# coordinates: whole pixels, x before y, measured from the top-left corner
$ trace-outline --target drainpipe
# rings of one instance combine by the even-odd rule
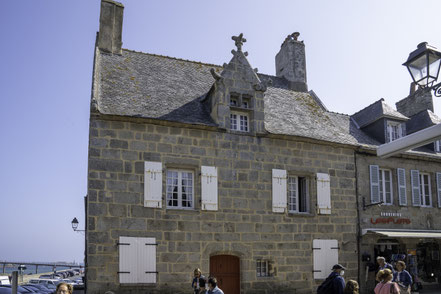
[[[357,230],[357,252],[358,250],[357,257],[358,279],[360,287],[361,289],[361,267],[360,262],[361,242],[361,220],[359,207],[359,192],[358,179],[357,158],[357,150],[354,150],[354,158],[355,176],[356,196],[357,217],[358,221]]]

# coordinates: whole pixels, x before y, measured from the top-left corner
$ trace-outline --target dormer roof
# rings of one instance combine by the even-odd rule
[[[406,122],[409,118],[395,110],[390,106],[385,103],[383,97],[381,99],[361,110],[351,116],[356,122],[360,128],[362,128],[373,123],[374,122],[382,118],[388,118],[394,120]]]
[[[412,116],[408,122],[406,124],[407,133],[410,134],[429,127],[437,124],[441,123],[441,118],[439,118],[436,114],[429,110],[424,110]]]

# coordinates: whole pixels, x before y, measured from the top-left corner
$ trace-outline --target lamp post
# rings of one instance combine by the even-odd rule
[[[72,227],[72,229],[76,232],[85,232],[85,230],[79,230],[77,229],[78,227],[79,222],[78,221],[76,217],[75,216],[71,223]]]
[[[436,97],[441,97],[441,83],[435,84],[434,86],[434,82],[437,81],[440,69],[441,61],[441,52],[436,49],[435,47],[431,46],[426,42],[421,42],[417,47],[417,49],[410,53],[408,59],[403,65],[406,66],[415,84],[422,88],[427,88],[433,90]]]

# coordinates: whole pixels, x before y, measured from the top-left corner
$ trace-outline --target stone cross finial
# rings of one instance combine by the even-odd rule
[[[235,42],[235,44],[239,52],[243,51],[242,50],[242,46],[245,41],[246,43],[246,39],[244,38],[243,37],[243,33],[240,33],[239,36],[232,36],[232,40],[236,41]]]

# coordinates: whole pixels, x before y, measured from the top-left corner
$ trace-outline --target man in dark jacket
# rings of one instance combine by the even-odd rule
[[[328,293],[339,294],[343,294],[343,293],[345,286],[345,281],[343,277],[345,268],[340,264],[336,264],[332,267],[332,271],[331,273],[323,283],[322,285],[327,284],[329,283],[330,285],[326,292]]]

